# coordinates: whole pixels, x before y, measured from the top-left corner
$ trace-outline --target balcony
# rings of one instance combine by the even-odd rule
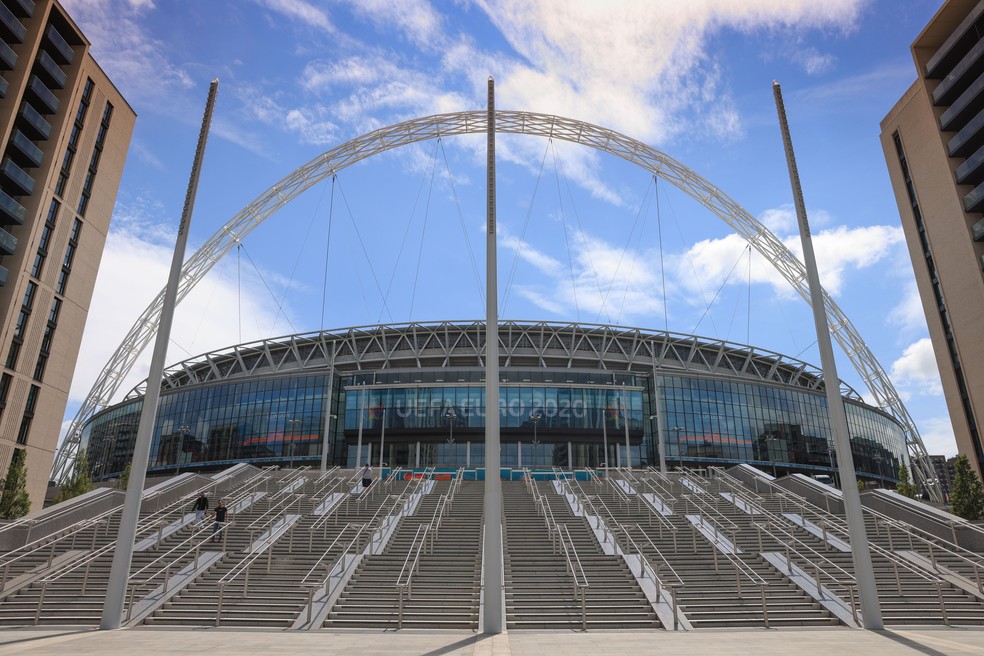
[[[973,239],[977,242],[984,241],[984,219],[982,219],[974,224],[972,228]]]
[[[7,152],[21,167],[39,167],[43,160],[43,152],[27,137],[19,130],[15,129],[10,140],[10,147]]]
[[[57,89],[63,89],[67,79],[67,75],[46,51],[41,50],[35,63],[35,71],[43,78],[48,85]]]
[[[0,76],[0,98],[5,98],[7,93],[8,87],[8,83],[6,79]]]
[[[974,46],[932,92],[933,103],[937,106],[946,106],[952,104],[957,97],[964,91],[968,83],[984,72],[984,41],[980,41]]]
[[[970,213],[975,213],[984,212],[984,183],[976,187],[972,191],[965,195],[963,201],[965,212]]]
[[[984,5],[977,4],[953,31],[926,64],[926,77],[938,79],[944,77],[965,55],[979,39],[978,30],[981,21],[984,16]]]
[[[0,265],[0,287],[5,286],[7,281],[8,273],[7,269]]]
[[[27,133],[35,139],[47,140],[50,136],[51,128],[50,124],[27,102],[22,102],[18,117],[21,121],[21,125],[26,129]]]
[[[4,191],[0,190],[0,224],[7,225],[15,224],[22,225],[26,214],[26,209],[18,203]]]
[[[8,232],[0,227],[0,256],[12,255],[16,250],[17,239]]]
[[[976,185],[984,181],[984,149],[980,149],[967,159],[956,169],[955,174],[957,183],[962,185],[969,184]]]
[[[20,192],[16,195],[27,196],[32,194],[34,189],[35,183],[34,179],[7,156],[0,164],[0,173],[7,182]]]
[[[23,25],[4,3],[0,2],[0,36],[17,44],[23,43],[26,35],[26,29]]]
[[[49,25],[45,32],[45,38],[47,42],[52,48],[52,56],[58,63],[63,65],[70,64],[74,58],[74,53],[69,45],[53,25]]]
[[[8,3],[15,14],[21,17],[31,17],[36,6],[34,0],[8,0]]]
[[[948,153],[950,157],[957,157],[966,158],[972,154],[984,144],[984,111],[981,111],[958,132],[951,138],[947,144]]]
[[[15,52],[4,41],[0,40],[0,69],[5,70],[12,70],[16,66],[17,56]]]
[[[31,75],[29,81],[27,90],[31,99],[36,103],[41,113],[46,114],[55,114],[59,106],[59,102],[52,91],[35,75]]]
[[[971,83],[968,87],[940,117],[939,121],[941,131],[947,131],[952,132],[960,129],[984,107],[984,74]]]

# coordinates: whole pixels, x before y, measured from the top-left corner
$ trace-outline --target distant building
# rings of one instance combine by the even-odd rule
[[[984,80],[984,2],[977,0],[948,0],[911,45],[918,78],[881,123],[881,138],[932,341],[959,453],[966,454],[980,475],[984,470],[981,423],[984,418],[984,288]]]
[[[0,0],[0,133],[2,149],[0,164],[0,364],[0,476],[4,475],[16,448],[27,451],[28,489],[35,509],[41,507],[80,345],[81,338],[136,115],[89,53],[89,42],[59,3],[52,0]]]
[[[954,466],[953,465],[954,458],[947,459],[945,455],[930,455],[929,458],[934,470],[935,478],[939,483],[941,492],[947,499],[952,488]]]

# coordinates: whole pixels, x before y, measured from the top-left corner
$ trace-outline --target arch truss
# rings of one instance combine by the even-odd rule
[[[728,225],[762,255],[785,278],[805,301],[811,302],[804,265],[772,232],[705,178],[653,147],[610,129],[564,117],[519,111],[495,110],[496,133],[546,137],[583,145],[621,158],[659,176],[693,198]],[[368,157],[396,148],[434,138],[487,132],[488,118],[485,109],[416,118],[367,133],[327,151],[295,170],[244,207],[194,253],[183,265],[177,297],[179,303],[222,257],[232,250],[251,231],[313,185]],[[935,475],[917,428],[885,371],[844,312],[824,289],[823,293],[830,331],[861,377],[879,406],[903,426],[916,480],[924,485],[937,502],[941,500],[938,486],[928,485]],[[74,418],[53,464],[52,477],[61,481],[68,475],[80,445],[84,422],[109,403],[140,354],[157,333],[165,293],[162,289],[134,324],[100,374]]]

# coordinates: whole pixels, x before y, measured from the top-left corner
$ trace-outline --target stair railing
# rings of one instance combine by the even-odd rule
[[[575,600],[579,600],[581,604],[581,614],[582,630],[587,631],[586,594],[589,587],[589,583],[566,525],[557,523],[556,530],[559,544],[561,545],[568,573],[572,578]]]
[[[302,580],[298,586],[308,589],[307,616],[308,625],[313,619],[313,601],[315,592],[321,587],[324,591],[325,596],[331,595],[331,572],[339,562],[343,562],[344,556],[351,552],[355,555],[362,550],[363,546],[361,540],[367,529],[366,524],[356,526],[350,523],[345,525],[339,533],[324,551]],[[342,540],[345,533],[352,530],[356,531],[347,544],[340,551],[338,557],[331,561],[325,561],[338,543]],[[311,578],[324,568],[323,580],[317,580]]]
[[[759,554],[765,552],[762,537],[764,532],[784,549],[788,575],[792,575],[793,556],[798,557],[804,570],[812,566],[817,593],[821,600],[824,598],[823,581],[826,577],[835,588],[846,587],[848,591],[852,614],[855,623],[859,624],[857,601],[857,582],[855,576],[806,542],[777,520],[774,514],[764,511],[765,522],[753,522],[757,532]],[[776,533],[780,533],[782,537],[777,537]],[[821,568],[821,562],[826,565]]]
[[[450,498],[447,493],[441,495],[436,505],[429,524],[430,528],[429,532],[430,540],[430,549],[433,550],[434,542],[439,536],[440,527],[445,516],[449,513],[450,505]]]
[[[659,548],[655,545],[650,537],[637,523],[634,527],[641,537],[658,559],[657,562],[650,558],[630,535],[630,526],[620,525],[625,543],[624,552],[629,555],[634,551],[640,558],[640,569],[641,579],[646,577],[647,569],[656,589],[656,600],[659,604],[662,599],[662,591],[664,587],[670,590],[674,625],[675,630],[679,624],[677,593],[678,588],[685,587],[685,583],[673,567],[666,559]],[[660,561],[663,566],[663,574],[660,570]]]
[[[911,575],[935,587],[944,624],[950,624],[943,591],[944,579],[911,563],[893,551],[888,550],[869,540],[869,550],[874,554],[880,555],[887,560],[892,567],[897,593],[900,597],[904,595],[901,582],[901,571],[906,571]],[[827,542],[828,533],[832,533],[842,541],[849,544],[850,538],[845,520],[819,507],[800,497],[796,496],[794,501],[799,505],[800,513],[805,525],[807,510],[811,510],[816,520],[820,522],[823,528],[825,542]],[[762,508],[763,511],[773,516],[774,514]]]
[[[86,531],[92,528],[90,550],[94,549],[100,527],[108,528],[110,514],[114,513],[115,509],[95,518],[85,519],[67,528],[55,536],[49,536],[45,537],[6,553],[0,558],[3,568],[3,573],[0,579],[0,593],[4,590],[9,579],[11,566],[44,550],[48,551],[46,567],[50,568],[57,552],[56,548],[61,543],[68,541],[68,551],[75,549],[77,538]]]
[[[198,570],[201,548],[204,543],[211,538],[208,525],[197,528],[190,536],[160,555],[152,561],[128,576],[127,581],[126,594],[128,601],[126,611],[126,622],[131,619],[135,596],[138,590],[151,591],[161,580],[162,591],[166,593],[170,582],[172,568],[181,563],[187,557],[193,553],[194,569]],[[153,570],[151,574],[140,577],[149,570]],[[165,562],[164,567],[159,567],[160,562]]]
[[[418,526],[395,585],[399,593],[398,620],[398,628],[402,628],[403,624],[404,599],[412,599],[412,592],[413,578],[419,570],[420,557],[425,551],[428,539],[429,524],[422,524]]]
[[[892,529],[896,529],[903,534],[903,540],[907,540],[909,550],[918,553],[916,546],[925,547],[934,571],[940,572],[940,566],[937,560],[937,555],[945,555],[958,560],[963,564],[971,568],[979,592],[984,598],[984,586],[982,586],[982,569],[984,569],[984,558],[979,554],[949,542],[925,530],[871,509],[865,509],[867,516],[871,516],[880,535],[880,528],[885,528],[890,550],[894,551],[896,548],[892,534]]]

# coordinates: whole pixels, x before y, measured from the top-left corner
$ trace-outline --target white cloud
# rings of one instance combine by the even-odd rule
[[[165,285],[172,255],[175,226],[160,222],[160,206],[138,202],[127,205],[118,203],[111,230],[108,236],[90,308],[75,375],[70,393],[70,403],[78,403],[85,397],[101,370],[137,318]],[[187,357],[240,342],[239,325],[240,301],[242,305],[242,342],[267,337],[277,318],[275,305],[257,294],[245,293],[240,298],[235,269],[219,263],[177,308],[167,358],[168,365]],[[147,348],[121,386],[115,398],[119,398],[147,375],[152,348]],[[247,280],[243,288],[256,288],[262,283]],[[189,244],[188,256],[195,248]]]
[[[853,228],[839,226],[813,234],[813,243],[822,284],[829,294],[839,295],[848,272],[869,267],[887,257],[905,241],[900,227],[868,226]],[[729,234],[722,238],[703,240],[694,244],[685,255],[677,260],[676,268],[678,277],[684,281],[691,279],[689,287],[696,290],[699,283],[705,290],[721,286],[748,243],[738,234]],[[750,275],[731,277],[730,284],[745,284],[748,278],[754,283],[770,283],[781,296],[790,298],[795,294],[789,284],[773,266],[755,252],[752,259]],[[780,208],[763,213],[763,217],[773,224],[784,225],[788,220],[787,209]],[[802,261],[802,248],[798,235],[784,237],[780,234],[776,236]],[[691,270],[692,266],[700,280],[694,280]]]
[[[899,326],[908,333],[917,332],[925,334],[927,330],[925,314],[919,293],[915,281],[910,277],[906,283],[903,291],[902,298],[896,305],[889,314],[888,319],[891,324]]]
[[[332,113],[326,106],[318,104],[291,107],[280,104],[278,94],[270,95],[253,86],[241,86],[236,88],[236,92],[249,118],[263,124],[293,133],[298,137],[300,143],[304,143],[324,146],[336,143],[338,138],[338,126],[326,117]]]
[[[397,3],[390,0],[351,0],[350,5],[356,13],[369,19],[378,27],[385,27],[391,24],[399,30],[416,45],[427,49],[440,47],[445,39],[442,30],[442,18],[426,0],[401,0]]]
[[[175,107],[175,96],[193,86],[192,78],[184,68],[172,63],[170,47],[153,37],[143,24],[157,7],[149,0],[64,0],[62,4],[90,41],[92,54],[130,104],[141,109],[160,111]]]
[[[928,454],[933,455],[941,454],[950,457],[957,455],[957,448],[953,430],[949,417],[945,416],[932,417],[918,421],[918,429]]]
[[[293,20],[298,21],[309,26],[332,34],[335,30],[326,12],[305,0],[255,0],[258,4],[287,17]]]
[[[939,373],[931,340],[927,338],[922,338],[907,347],[901,356],[892,364],[890,377],[903,395],[914,394],[933,396],[942,396],[942,389]]]
[[[571,252],[571,262],[565,263],[546,254],[510,234],[500,222],[500,243],[503,248],[517,254],[520,259],[536,269],[535,282],[512,283],[515,293],[547,312],[567,317],[576,314],[579,320],[617,323],[637,317],[662,313],[661,285],[657,258],[650,253],[623,252],[622,246],[609,243],[599,237],[568,228],[567,244]],[[519,274],[520,279],[530,279]]]

